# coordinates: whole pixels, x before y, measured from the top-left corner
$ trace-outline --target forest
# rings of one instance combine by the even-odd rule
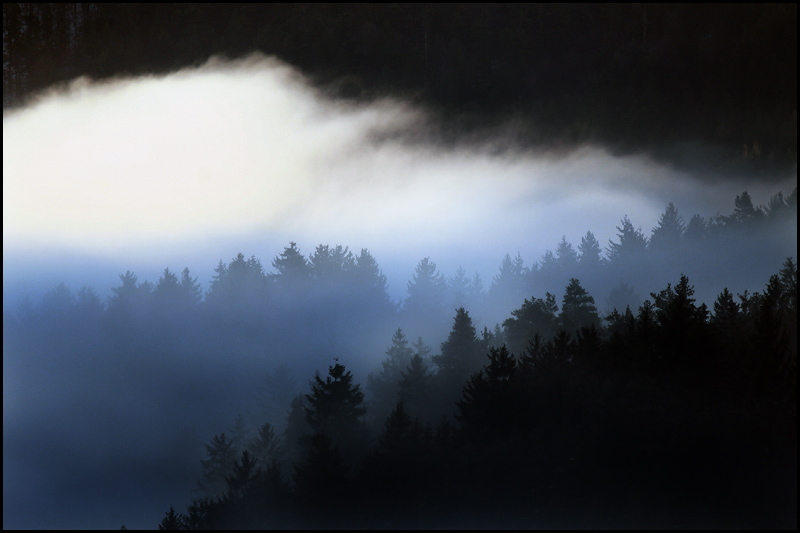
[[[4,231],[3,384],[3,529],[562,529],[797,529],[797,4],[609,4],[3,3]]]
[[[754,206],[746,191],[736,197],[732,214],[684,219],[670,203],[648,237],[625,216],[604,251],[589,230],[576,248],[564,239],[530,267],[507,254],[489,285],[462,270],[446,278],[429,257],[420,260],[403,303],[390,300],[378,261],[364,248],[357,255],[344,246],[320,245],[306,257],[294,241],[272,259],[269,272],[255,256],[220,261],[206,291],[187,268],[178,274],[167,268],[154,284],[126,271],[105,303],[92,287],[73,292],[61,283],[41,299],[4,312],[4,350],[26,354],[20,369],[54,365],[55,389],[82,381],[87,397],[115,390],[111,404],[133,410],[144,394],[155,396],[159,414],[142,429],[162,441],[166,476],[184,486],[191,503],[185,509],[170,507],[159,525],[162,529],[473,527],[716,527],[779,528],[796,526],[797,374],[797,264],[778,244],[797,222],[796,189],[787,197],[777,192],[765,206]],[[713,298],[697,301],[694,281],[738,287],[742,270],[764,278],[762,290],[735,294],[726,287]],[[86,415],[114,432],[104,413]],[[677,268],[685,271],[663,285],[656,285]]]

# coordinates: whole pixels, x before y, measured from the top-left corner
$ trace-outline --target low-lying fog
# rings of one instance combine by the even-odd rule
[[[417,260],[429,255],[449,275],[460,265],[490,281],[505,253],[520,253],[528,265],[556,246],[562,235],[576,245],[589,229],[604,247],[624,214],[648,236],[668,202],[674,202],[686,219],[697,212],[707,217],[732,211],[732,199],[746,189],[759,205],[778,191],[792,192],[796,174],[755,181],[718,175],[694,175],[658,165],[644,156],[612,157],[600,147],[587,147],[559,154],[520,150],[498,138],[489,146],[460,145],[443,151],[435,142],[435,128],[421,111],[399,101],[385,100],[359,105],[331,101],[312,88],[297,72],[275,60],[258,56],[235,62],[211,61],[202,67],[164,76],[95,83],[79,79],[67,87],[42,96],[29,107],[4,113],[3,148],[4,293],[14,289],[31,270],[77,287],[86,282],[105,295],[126,268],[153,282],[165,266],[190,267],[206,285],[215,264],[240,252],[268,260],[292,239],[310,253],[319,242],[369,248],[387,274],[393,298],[400,302]],[[71,263],[96,270],[110,264],[100,279],[68,271]]]
[[[757,206],[781,190],[787,196],[796,186],[796,171],[788,175],[753,178],[677,170],[642,155],[613,156],[601,146],[586,146],[557,153],[523,149],[499,136],[491,144],[439,144],[435,117],[405,102],[387,99],[358,103],[329,99],[289,66],[270,58],[256,56],[238,61],[211,60],[203,66],[167,75],[95,83],[84,79],[42,95],[26,107],[3,113],[3,273],[4,309],[11,312],[28,294],[34,302],[61,281],[74,292],[84,285],[95,288],[104,303],[126,269],[155,284],[165,267],[177,273],[187,266],[206,292],[218,261],[255,255],[271,273],[273,260],[292,240],[307,257],[320,244],[349,246],[354,253],[366,247],[387,277],[390,297],[401,306],[418,262],[428,256],[447,278],[462,266],[470,277],[479,272],[487,290],[505,254],[520,255],[529,267],[565,238],[576,247],[588,230],[593,232],[604,251],[625,214],[647,237],[670,201],[686,221],[697,212],[707,218],[734,211],[734,197],[747,190]],[[4,527],[155,527],[171,503],[184,509],[193,486],[153,487],[159,462],[148,459],[178,436],[180,428],[157,418],[164,412],[192,407],[144,384],[124,401],[105,401],[130,383],[146,384],[148,371],[127,360],[123,371],[105,363],[77,371],[57,357],[32,370],[23,353],[8,352],[4,341]],[[796,256],[796,219],[776,257]],[[768,279],[746,279],[730,291],[761,290]],[[378,340],[373,367],[379,366],[392,332]],[[644,297],[666,285],[661,278],[637,289]],[[205,362],[198,375],[208,370],[224,381],[220,365]],[[705,296],[717,294],[726,286],[699,286]],[[132,423],[140,427],[134,442],[127,440]],[[371,366],[362,360],[357,378],[363,378]],[[209,425],[225,431],[231,421],[215,421]],[[764,272],[777,273],[781,263],[764,265]],[[608,294],[596,294],[601,309]],[[95,513],[92,501],[105,502]]]

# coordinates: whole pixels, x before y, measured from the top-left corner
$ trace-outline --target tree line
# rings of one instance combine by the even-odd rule
[[[40,304],[4,311],[4,348],[70,376],[92,366],[146,369],[148,390],[174,391],[171,399],[203,389],[189,410],[163,411],[160,432],[174,432],[174,462],[199,471],[196,499],[183,513],[171,509],[161,524],[164,528],[313,527],[498,527],[630,525],[791,527],[796,512],[796,458],[797,264],[784,256],[763,290],[735,294],[728,289],[698,302],[692,277],[740,280],[733,275],[754,253],[762,268],[785,249],[786,228],[796,227],[796,189],[789,197],[777,193],[766,206],[755,207],[747,192],[736,197],[734,212],[705,220],[698,215],[686,223],[670,203],[648,239],[626,216],[604,251],[589,231],[576,251],[565,238],[532,267],[507,254],[489,288],[462,269],[446,279],[428,257],[419,262],[402,307],[389,298],[384,274],[369,251],[321,244],[307,257],[293,242],[272,259],[272,274],[253,256],[220,261],[206,293],[187,268],[178,275],[167,268],[155,284],[125,273],[105,305],[95,291],[85,286],[74,294],[62,284],[47,293]],[[658,287],[658,275],[669,265],[684,265],[692,275],[678,275],[642,301],[632,287]],[[177,429],[206,419],[215,436],[198,450],[192,432]],[[592,285],[611,287],[605,306],[594,300]],[[229,381],[233,368],[246,368],[248,381]],[[295,384],[310,377],[308,390]],[[725,270],[731,257],[737,268]]]
[[[467,311],[458,308],[450,333],[435,355],[422,343],[411,345],[400,328],[395,332],[380,371],[369,375],[370,401],[339,360],[311,380],[309,391],[292,399],[282,435],[268,422],[249,432],[240,417],[228,435],[218,433],[207,446],[197,497],[184,513],[169,509],[159,529],[206,529],[315,527],[589,527],[593,526],[786,527],[796,521],[796,469],[787,468],[796,457],[797,264],[788,258],[778,274],[771,276],[764,291],[733,297],[726,288],[710,308],[694,300],[694,288],[686,277],[647,298],[637,311],[612,312],[603,327],[592,297],[572,278],[559,308],[552,299],[527,301],[506,320],[499,335],[477,332]]]

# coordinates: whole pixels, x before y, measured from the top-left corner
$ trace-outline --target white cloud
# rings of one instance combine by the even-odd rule
[[[556,245],[562,234],[575,244],[590,229],[604,245],[615,233],[614,227],[625,213],[648,234],[667,202],[674,201],[684,215],[732,211],[732,197],[749,186],[743,183],[710,184],[660,166],[641,156],[615,158],[600,149],[587,147],[558,158],[511,150],[504,157],[492,156],[488,147],[462,146],[447,150],[423,142],[375,141],[375,133],[426,127],[421,113],[400,102],[387,100],[358,106],[333,103],[311,88],[299,74],[277,60],[256,56],[237,62],[211,61],[202,67],[165,76],[92,83],[82,79],[63,90],[43,96],[34,105],[4,115],[3,142],[4,241],[46,245],[56,244],[94,253],[140,249],[143,243],[156,246],[257,234],[289,236],[309,252],[320,242],[338,243],[396,254],[407,251],[415,263],[422,255],[445,254],[444,249],[472,250],[495,266],[505,252],[522,252],[528,264]],[[758,202],[777,190],[773,183],[756,190],[749,184],[750,192]]]

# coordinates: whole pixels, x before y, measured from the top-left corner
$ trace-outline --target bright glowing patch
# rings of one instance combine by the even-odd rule
[[[575,242],[589,229],[605,244],[614,234],[614,226],[625,213],[648,234],[667,202],[674,201],[686,215],[730,208],[697,201],[710,198],[712,188],[640,157],[614,158],[600,150],[585,148],[559,159],[520,153],[497,158],[479,146],[440,151],[422,143],[412,146],[390,141],[376,142],[373,134],[420,127],[420,113],[394,100],[359,106],[337,104],[320,96],[292,69],[272,59],[255,57],[238,62],[211,61],[205,66],[168,75],[95,84],[80,79],[67,90],[43,96],[35,105],[4,115],[3,142],[4,241],[61,245],[89,251],[115,250],[198,238],[276,232],[312,246],[319,242],[354,243],[374,249],[384,242],[411,249],[427,245],[486,248],[495,263],[504,251],[532,250],[533,258],[555,245],[560,234]],[[727,192],[714,185],[713,196],[725,205],[742,189],[731,183]],[[774,183],[764,191],[774,193]]]

